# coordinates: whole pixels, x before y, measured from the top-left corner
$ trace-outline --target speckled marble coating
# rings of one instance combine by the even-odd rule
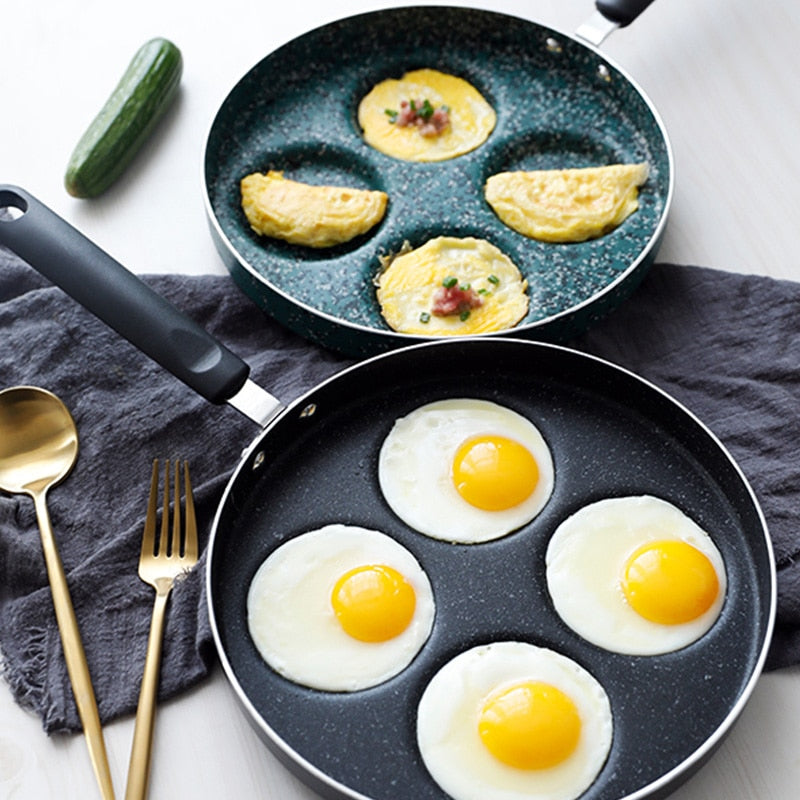
[[[601,774],[580,800],[654,800],[669,793],[710,755],[729,729],[752,686],[768,642],[774,586],[768,532],[745,479],[711,433],[687,411],[651,385],[608,363],[556,345],[506,338],[452,339],[397,350],[359,363],[302,396],[245,454],[223,498],[208,558],[208,590],[220,651],[237,695],[268,748],[324,797],[381,800],[448,800],[424,768],[416,742],[416,708],[430,679],[452,657],[476,644],[515,639],[550,648],[578,662],[606,688],[614,717],[612,750]],[[383,684],[352,694],[317,692],[286,681],[262,662],[246,630],[247,587],[264,558],[285,540],[333,521],[359,525],[389,534],[415,555],[432,584],[436,611],[430,639],[407,668]],[[601,649],[582,638],[558,616],[547,589],[545,562],[548,543],[558,525],[581,507],[604,497],[652,493],[675,504],[710,534],[726,563],[727,593],[721,616],[706,635],[682,650],[655,656],[630,656]],[[467,386],[470,396],[498,403],[533,421],[550,447],[555,473],[553,493],[539,515],[514,533],[483,544],[456,545],[419,534],[396,515],[385,501],[378,478],[379,451],[395,420],[428,402],[464,395]]]
[[[558,340],[577,333],[628,297],[654,259],[671,198],[672,168],[668,139],[651,107],[628,78],[589,47],[553,31],[510,16],[465,9],[417,7],[357,16],[314,30],[272,53],[248,72],[226,98],[210,130],[205,157],[205,175],[212,236],[236,283],[272,316],[303,335],[352,355],[362,355],[413,342],[416,338],[392,332],[381,317],[373,283],[381,255],[396,252],[406,240],[414,247],[439,234],[488,238],[515,262],[529,282],[530,312],[512,334]],[[575,167],[644,160],[650,162],[650,178],[640,193],[640,209],[608,236],[585,243],[556,245],[537,242],[510,230],[496,217],[482,195],[486,177],[502,170]],[[448,161],[430,164],[399,161],[374,150],[363,141],[356,114],[361,97],[377,82],[425,65],[460,76],[472,83],[495,108],[498,123],[487,142],[472,152]],[[240,206],[239,181],[248,172],[276,169],[297,180],[384,190],[390,197],[385,219],[368,234],[332,249],[314,250],[258,236],[249,227]]]

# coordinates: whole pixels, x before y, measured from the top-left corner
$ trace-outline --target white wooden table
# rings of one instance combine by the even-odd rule
[[[208,233],[201,195],[201,154],[212,117],[232,85],[269,51],[316,25],[355,13],[408,3],[391,0],[294,0],[285,4],[228,0],[213,5],[182,0],[146,0],[124,5],[98,0],[20,0],[3,4],[0,25],[0,182],[24,186],[135,272],[225,273]],[[633,26],[613,34],[601,48],[639,83],[660,112],[672,140],[676,165],[676,195],[659,260],[800,280],[800,258],[795,250],[800,222],[800,4],[793,0],[755,4],[750,0],[657,0]],[[159,709],[150,797],[311,800],[316,796],[273,759],[243,717],[219,668],[208,681]],[[135,165],[99,203],[74,200],[63,190],[63,171],[74,143],[105,99],[140,43],[157,34],[172,39],[184,53],[185,69],[179,103]],[[762,676],[738,724],[708,764],[673,795],[678,800],[790,800],[800,788],[800,751],[796,745],[800,716],[800,670],[791,669]],[[82,736],[46,738],[38,720],[16,706],[7,687],[0,684],[0,798],[82,800],[97,795]],[[593,10],[590,0],[474,0],[468,5],[516,14],[572,34]],[[131,717],[107,726],[107,745],[118,796],[123,795],[133,724]]]

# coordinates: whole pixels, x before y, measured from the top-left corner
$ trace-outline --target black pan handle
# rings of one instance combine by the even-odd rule
[[[11,215],[0,219],[0,242],[142,351],[209,401],[220,404],[232,398],[247,381],[250,367],[201,327],[153,291],[136,276],[28,192],[14,186],[0,184],[0,208],[12,211]]]
[[[621,27],[626,26],[635,20],[654,0],[596,0],[596,8],[608,19],[617,23]]]

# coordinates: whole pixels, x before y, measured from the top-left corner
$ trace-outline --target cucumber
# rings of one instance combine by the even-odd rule
[[[96,197],[110,187],[126,168],[170,105],[177,93],[183,68],[182,53],[173,43],[163,38],[154,38],[140,47],[111,95],[78,142],[69,160],[64,181],[69,194],[81,198]]]

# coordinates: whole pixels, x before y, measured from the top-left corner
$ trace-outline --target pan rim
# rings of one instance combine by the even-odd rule
[[[206,168],[212,134],[220,114],[243,81],[266,60],[275,56],[284,48],[305,37],[317,34],[336,26],[374,19],[409,9],[403,5],[390,8],[359,13],[337,19],[312,28],[267,53],[241,75],[216,109],[207,127],[200,165],[203,206],[215,245],[223,261],[230,271],[229,258],[245,273],[248,281],[279,299],[281,304],[325,323],[328,328],[342,328],[346,336],[362,342],[370,342],[365,354],[437,340],[441,337],[405,333],[348,320],[314,307],[277,285],[252,265],[223,229],[212,201]],[[548,330],[588,311],[592,307],[615,295],[637,272],[643,273],[656,254],[666,227],[674,198],[675,184],[675,166],[673,146],[662,117],[649,96],[627,70],[597,47],[581,37],[514,14],[470,7],[454,7],[431,4],[413,7],[419,11],[445,11],[449,13],[475,13],[489,18],[507,20],[539,32],[562,37],[593,54],[607,67],[618,74],[636,94],[652,117],[662,141],[668,172],[662,208],[656,225],[645,244],[634,259],[608,283],[590,296],[545,317],[507,330],[481,334],[482,338],[514,337],[521,336],[548,339]],[[235,282],[242,280],[233,274]],[[351,349],[333,346],[344,351]]]
[[[757,656],[738,697],[719,724],[691,754],[658,778],[619,800],[642,800],[664,791],[670,793],[699,769],[721,744],[749,700],[763,670],[774,630],[777,607],[777,572],[772,544],[766,520],[757,497],[742,469],[721,440],[697,415],[667,392],[629,369],[604,358],[559,344],[506,337],[499,342],[563,354],[567,357],[592,362],[610,374],[617,373],[658,395],[710,439],[717,451],[734,471],[758,520],[768,571],[769,587],[767,613]],[[323,796],[346,797],[356,800],[373,800],[367,796],[331,777],[287,744],[257,710],[242,687],[225,650],[215,612],[215,593],[212,577],[212,566],[221,516],[241,472],[249,466],[252,457],[275,426],[294,410],[304,408],[312,395],[330,384],[344,379],[367,366],[415,352],[457,345],[466,341],[485,341],[485,337],[475,336],[460,339],[418,343],[389,352],[379,354],[344,368],[315,386],[287,405],[277,417],[268,423],[244,451],[225,488],[214,517],[209,538],[205,581],[207,609],[216,650],[227,679],[253,727],[262,733],[271,752],[291,771],[317,791],[337,793]]]

